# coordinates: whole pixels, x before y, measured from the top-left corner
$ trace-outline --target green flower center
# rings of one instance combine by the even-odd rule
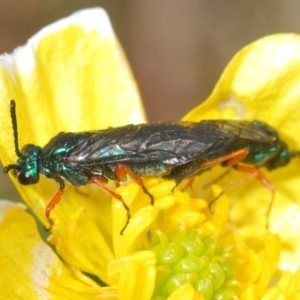
[[[190,283],[198,293],[202,295],[205,299],[237,299],[236,289],[239,284],[234,278],[235,266],[233,254],[227,249],[223,249],[219,246],[215,237],[207,237],[199,230],[190,230],[168,237],[168,238],[161,233],[159,237],[161,241],[151,249],[157,254],[157,273],[156,284],[153,299],[158,300],[165,299],[180,286],[186,283]]]

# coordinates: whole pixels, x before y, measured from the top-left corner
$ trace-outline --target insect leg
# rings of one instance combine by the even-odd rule
[[[229,167],[228,169],[217,177],[215,178],[211,181],[203,185],[202,187],[205,189],[209,187],[213,184],[216,183],[221,180],[229,174],[231,169]]]
[[[190,178],[186,184],[185,187],[183,187],[182,191],[185,191],[189,188],[191,188],[191,190],[194,183],[195,179],[194,177],[192,178]],[[177,185],[173,188],[172,192],[174,192],[174,191],[177,186]]]
[[[209,168],[224,162],[226,162],[225,166],[231,166],[235,165],[240,162],[249,154],[249,150],[245,148],[244,148],[228,154],[209,161],[205,162],[201,164],[201,168]]]
[[[60,179],[56,179],[56,180],[59,184],[59,189],[55,194],[48,204],[47,205],[45,209],[45,215],[51,227],[53,225],[53,221],[50,217],[50,213],[60,201],[63,194],[63,191],[65,187],[64,181],[63,181]]]
[[[274,202],[275,194],[275,188],[266,178],[260,171],[257,167],[252,166],[236,165],[232,167],[239,171],[250,173],[254,175],[264,186],[270,190],[272,197],[271,195],[271,200],[268,206],[268,208],[266,212],[267,222],[267,228],[268,226],[269,216]]]
[[[212,167],[218,164],[222,163],[226,166],[231,166],[235,168],[236,169],[238,163],[242,161],[249,153],[248,149],[244,148],[228,154],[217,158],[206,162],[201,164],[201,167],[206,168]],[[225,193],[231,188],[242,183],[243,182],[249,180],[257,175],[255,173],[256,173],[256,171],[252,171],[254,172],[249,172],[254,174],[255,174],[255,175],[245,178],[230,182],[228,186],[218,195],[209,203],[209,208],[212,213],[212,205]],[[222,174],[221,178],[224,176]],[[258,171],[257,167],[256,170]]]
[[[217,177],[215,178],[211,181],[207,183],[202,186],[204,190],[205,189],[209,187],[213,184],[216,183],[221,180],[226,176],[228,175],[231,169],[229,167],[227,170]],[[189,179],[187,184],[186,185],[183,189],[184,192],[187,188],[192,188],[192,186],[195,180],[195,177]]]
[[[130,210],[126,203],[124,201],[121,195],[118,194],[111,190],[106,184],[107,184],[107,180],[103,178],[95,176],[92,176],[90,179],[92,183],[93,183],[97,185],[113,197],[122,203],[123,206],[126,211],[127,216],[127,220],[124,227],[122,229],[120,233],[122,235],[127,226],[128,226],[131,216]]]
[[[272,195],[271,200],[266,213],[267,219],[267,223],[268,221],[270,212],[274,201],[275,191],[274,187],[262,174],[257,167],[251,166],[244,166],[237,163],[241,162],[249,153],[249,150],[245,149],[241,149],[236,151],[229,154],[204,163],[201,166],[205,168],[210,167],[223,162],[225,166],[230,166],[239,171],[250,173],[253,175],[242,179],[231,182],[217,197],[210,202],[209,207],[211,211],[212,204],[222,195],[231,188],[245,181],[249,180],[254,177],[255,177],[264,185],[271,191]],[[268,227],[268,222],[267,226]]]
[[[249,150],[245,149],[240,149],[242,150],[239,150],[215,159],[211,161],[206,162],[201,165],[206,168],[207,166],[211,167],[219,163],[223,163],[224,166],[230,166],[239,171],[246,172],[253,174],[253,176],[248,177],[243,180],[243,181],[251,179],[252,177],[256,177],[270,190],[274,190],[274,188],[272,184],[267,180],[259,170],[257,167],[251,166],[247,166],[239,165],[238,163],[242,161],[249,153]],[[229,187],[232,187],[238,184],[234,184],[235,180],[234,182],[230,183]],[[235,181],[239,183],[239,180]],[[224,176],[223,174],[221,178]],[[228,188],[225,189],[228,190]]]
[[[195,175],[199,175],[202,172],[218,164],[226,162],[226,165],[230,166],[236,164],[244,159],[250,152],[246,149],[241,149],[236,151],[209,161],[203,162],[203,158],[199,159],[177,167],[173,169],[169,175],[163,177],[171,180],[175,180],[176,186],[172,189],[174,190],[183,179],[189,178]],[[188,183],[185,188],[190,187],[193,182],[193,177]]]
[[[128,175],[139,185],[141,186],[145,194],[146,194],[150,197],[151,203],[151,205],[154,205],[154,199],[153,197],[148,191],[144,185],[144,184],[141,178],[128,166],[124,164],[118,164],[115,169],[115,172],[117,177],[119,181],[126,181]]]
[[[253,166],[249,166],[239,165],[238,163],[244,159],[249,153],[247,149],[242,149],[225,156],[229,159],[227,160],[223,160],[224,156],[212,161],[214,162],[217,160],[220,162],[224,162],[226,166],[230,166],[239,171],[244,172],[251,173],[251,175],[245,178],[230,182],[228,186],[215,198],[211,201],[209,205],[209,209],[211,210],[212,204],[222,195],[231,188],[255,177],[264,185],[271,191],[272,196],[268,208],[266,212],[267,222],[267,228],[268,226],[268,222],[270,213],[274,202],[275,194],[275,189],[273,185],[267,180],[257,167]],[[211,161],[204,163],[205,167],[209,165],[209,166],[213,166],[215,164],[211,164],[210,165]]]
[[[190,178],[189,181],[184,189],[188,187],[192,186],[193,180],[192,176],[198,175],[206,170],[201,167],[202,159],[201,160],[197,160],[178,166],[171,170],[170,174],[166,175],[162,177],[168,180],[174,180],[176,185],[172,188],[172,192],[175,192],[174,191],[179,184],[185,179]]]
[[[213,204],[224,194],[230,189],[251,179],[257,176],[257,174],[256,173],[252,173],[250,176],[242,178],[232,181],[216,196],[209,204],[209,208],[210,212],[213,212],[212,207]]]

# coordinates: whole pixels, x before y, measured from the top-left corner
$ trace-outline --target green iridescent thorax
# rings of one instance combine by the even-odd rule
[[[70,154],[73,150],[75,148],[85,140],[86,134],[82,133],[77,134],[75,133],[60,133],[54,137],[44,146],[42,158],[40,164],[40,172],[47,177],[52,178],[59,177],[60,172],[64,172],[63,160],[69,158]],[[73,167],[69,172],[75,172],[77,168]]]

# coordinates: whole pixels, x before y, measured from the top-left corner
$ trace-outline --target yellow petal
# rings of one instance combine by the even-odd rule
[[[7,299],[85,299],[95,299],[95,295],[100,292],[100,288],[94,283],[83,275],[80,275],[81,279],[80,281],[76,275],[81,273],[73,271],[62,264],[59,259],[49,246],[44,243],[39,235],[33,218],[24,212],[24,208],[17,205],[11,204],[2,199],[0,209],[1,214],[0,233],[0,264],[1,268],[0,277],[0,299]]]
[[[30,143],[42,146],[60,131],[70,132],[99,129],[131,123],[139,123],[145,120],[136,84],[123,52],[114,34],[106,14],[102,9],[96,8],[78,12],[43,29],[28,41],[26,45],[17,49],[10,55],[5,55],[0,58],[0,91],[1,95],[0,110],[1,129],[0,136],[0,156],[4,165],[15,163],[16,157],[9,108],[10,98],[16,99],[20,146]],[[97,187],[91,185],[77,189],[67,184],[61,201],[51,213],[54,224],[52,228],[53,235],[49,239],[57,248],[60,255],[69,263],[106,281],[106,266],[113,258],[112,246],[111,197]],[[58,189],[58,184],[54,181],[40,176],[40,180],[35,186],[24,186],[17,184],[18,189],[26,202],[48,228],[49,225],[45,218],[44,208]]]
[[[262,298],[263,300],[280,299],[300,299],[299,284],[299,268],[295,275],[289,272],[285,272],[280,279],[276,285],[268,289]]]
[[[0,158],[4,165],[15,163],[16,159],[11,121],[9,110],[9,100],[15,98],[17,105],[17,116],[19,131],[20,146],[30,143],[42,146],[58,133],[62,131],[78,131],[99,129],[131,123],[139,123],[144,121],[143,111],[134,79],[126,61],[124,54],[113,32],[106,13],[102,9],[96,8],[80,11],[45,28],[30,39],[26,45],[17,49],[10,55],[3,55],[0,59],[0,117],[1,122],[0,143]],[[44,223],[48,225],[45,220],[44,211],[45,205],[59,186],[41,177],[40,183],[33,187],[16,185],[27,203]],[[64,202],[73,201],[69,199],[76,196],[76,192],[71,195],[64,195]],[[53,213],[53,217],[59,212],[59,207]]]
[[[185,284],[181,286],[172,293],[167,299],[168,300],[204,300],[205,298],[197,293],[194,289],[192,285],[188,283]]]
[[[84,208],[81,208],[71,221],[68,224],[66,231],[51,236],[48,240],[51,243],[56,246],[56,250],[64,259],[67,263],[85,272],[99,277],[103,282],[107,282],[107,264],[113,260],[114,256],[108,242],[106,237]]]
[[[117,189],[117,193],[121,195],[130,209],[131,217],[128,225],[121,236],[120,231],[126,223],[127,219],[126,211],[120,201],[113,199],[113,213],[112,217],[113,223],[113,246],[115,258],[121,258],[131,252],[134,247],[138,247],[140,244],[139,237],[148,230],[150,229],[150,226],[156,218],[158,213],[157,209],[154,206],[150,205],[150,201],[149,196],[144,193],[140,187],[135,183],[133,182]]]
[[[263,38],[247,46],[235,55],[224,71],[214,90],[205,102],[186,115],[184,120],[195,121],[202,119],[223,119],[252,120],[256,119],[263,121],[272,126],[277,130],[281,138],[287,143],[291,150],[300,150],[300,112],[299,108],[300,90],[299,82],[300,78],[300,35],[294,34],[278,34]],[[266,177],[275,186],[275,202],[272,208],[269,222],[271,231],[279,233],[282,238],[283,250],[282,260],[280,264],[282,269],[289,270],[295,270],[300,262],[300,245],[297,241],[300,228],[299,183],[299,161],[296,157],[288,165],[270,172],[262,170]],[[232,189],[228,194],[233,205],[231,212],[232,221],[240,225],[258,224],[263,227],[266,222],[265,214],[271,199],[271,192],[255,179]],[[223,182],[226,186],[229,179],[245,176],[240,174],[227,176]]]
[[[141,251],[132,255],[113,262],[109,265],[108,274],[109,272],[110,280],[111,284],[118,282],[119,299],[125,299],[123,300],[132,299],[150,299],[154,289],[156,272],[155,265],[156,261],[155,258],[155,254],[151,251]]]
[[[278,128],[284,135],[293,139],[294,132],[299,132],[300,126],[297,122],[300,116],[300,112],[297,110],[300,91],[298,83],[300,79],[300,75],[298,71],[300,66],[300,36],[296,34],[279,34],[266,37],[250,44],[237,53],[225,69],[213,92],[206,101],[188,114],[184,119],[189,120],[198,121],[202,119],[228,118],[235,119],[258,119]],[[300,149],[300,141],[295,141],[294,146],[297,145]]]

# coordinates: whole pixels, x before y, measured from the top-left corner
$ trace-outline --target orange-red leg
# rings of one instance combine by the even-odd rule
[[[91,178],[91,182],[96,184],[97,185],[102,189],[108,193],[122,203],[123,206],[126,211],[127,216],[127,220],[124,227],[123,228],[120,233],[122,235],[127,226],[128,226],[131,216],[130,210],[126,203],[124,201],[121,195],[118,194],[111,190],[106,184],[107,184],[107,180],[103,178],[94,176],[92,177]]]
[[[232,167],[237,170],[242,172],[246,172],[251,174],[250,176],[243,178],[230,182],[228,186],[215,198],[211,201],[209,205],[209,208],[212,212],[212,204],[218,199],[226,192],[233,187],[251,179],[255,177],[267,188],[271,191],[271,200],[268,206],[268,208],[266,212],[267,223],[267,227],[268,229],[269,221],[269,216],[274,202],[275,194],[275,189],[273,185],[267,180],[257,167],[251,166],[237,165],[233,165]]]
[[[59,178],[56,178],[57,183],[58,183],[60,188],[59,189],[47,205],[45,209],[45,215],[47,219],[50,224],[50,229],[53,224],[53,222],[50,216],[51,211],[53,210],[60,201],[64,191],[65,185],[63,180]]]
[[[148,191],[144,185],[143,181],[142,180],[130,167],[125,164],[118,164],[115,169],[115,172],[117,177],[119,181],[126,181],[127,179],[127,175],[129,175],[137,184],[141,186],[145,194],[146,194],[150,197],[151,201],[151,205],[155,204],[154,203],[154,201],[153,197]]]
[[[237,185],[242,184],[242,183],[251,179],[257,176],[256,175],[255,173],[254,173],[250,175],[250,176],[242,178],[232,181],[216,196],[209,204],[209,208],[212,213],[212,205],[224,194],[230,189]]]
[[[145,194],[146,194],[150,197],[152,206],[154,203],[153,196],[149,193],[145,187],[141,178],[137,175],[134,172],[130,167],[125,164],[118,164],[115,168],[115,173],[118,180],[119,181],[126,181],[127,179],[127,175],[129,175],[137,184],[141,186]],[[103,178],[95,176],[91,176],[91,182],[94,183],[104,190],[119,201],[121,202],[126,211],[127,215],[127,220],[125,225],[121,231],[120,234],[122,235],[124,231],[128,225],[130,221],[131,215],[129,207],[128,207],[121,196],[113,191],[107,187],[107,180]]]
[[[269,224],[269,216],[274,202],[275,194],[275,188],[264,176],[257,167],[240,165],[235,165],[237,166],[233,166],[236,170],[250,173],[255,174],[255,176],[264,186],[270,190],[271,194],[272,194],[270,204],[269,202],[268,208],[266,212],[267,222],[267,228]]]
[[[209,206],[210,210],[213,203],[222,195],[231,188],[235,186],[251,179],[255,177],[264,185],[271,191],[272,195],[271,200],[266,213],[267,221],[267,227],[268,223],[269,217],[274,200],[275,196],[275,189],[273,185],[267,180],[257,167],[240,165],[239,164],[250,152],[246,149],[241,149],[210,161],[206,162],[201,165],[202,168],[209,168],[221,163],[225,162],[226,166],[230,166],[234,168],[239,171],[248,173],[253,174],[245,178],[230,182],[230,184],[211,202]]]
[[[203,169],[210,168],[217,165],[226,162],[227,167],[228,166],[232,166],[242,161],[249,153],[249,151],[245,148],[246,149],[241,149],[223,156],[217,158],[203,163],[201,164],[200,169]],[[186,185],[183,190],[185,190],[188,188],[192,187],[195,178],[191,178]],[[227,173],[226,171],[225,174],[222,175],[215,180],[217,181],[223,178]],[[215,202],[215,201],[216,200],[212,201]]]
[[[185,186],[182,190],[184,191],[188,189],[189,188],[191,188],[191,190],[194,183],[195,179],[194,177],[190,178],[189,177],[188,181]]]
[[[45,209],[45,215],[51,227],[53,225],[53,221],[50,217],[50,214],[51,212],[60,201],[63,194],[63,189],[59,189],[47,205]]]
[[[221,162],[226,162],[227,167],[228,166],[232,166],[237,164],[243,160],[249,153],[249,150],[245,149],[241,149],[234,152],[228,154],[209,161],[205,162],[201,164],[201,168],[210,168],[217,165],[223,163]]]

